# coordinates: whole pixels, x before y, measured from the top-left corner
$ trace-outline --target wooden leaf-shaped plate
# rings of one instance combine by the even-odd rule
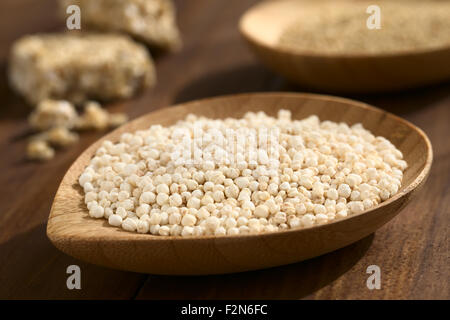
[[[67,254],[90,263],[118,269],[145,273],[181,275],[229,273],[270,267],[297,262],[327,253],[350,244],[372,233],[394,217],[405,204],[413,197],[428,175],[432,161],[432,149],[428,138],[419,128],[396,116],[363,103],[336,97],[308,94],[286,93],[257,93],[226,96],[190,102],[152,112],[128,123],[102,138],[84,151],[66,173],[56,194],[48,221],[47,234],[55,246]],[[153,124],[170,125],[192,113],[213,118],[240,117],[247,111],[263,111],[273,116],[282,108],[291,110],[294,119],[301,119],[314,114],[325,120],[344,122],[350,125],[359,122],[376,135],[385,136],[401,150],[408,164],[399,193],[373,209],[325,225],[257,235],[182,237],[158,236],[128,232],[108,225],[105,219],[94,219],[88,216],[82,190],[78,183],[78,178],[103,140],[117,141],[123,132],[145,129]]]

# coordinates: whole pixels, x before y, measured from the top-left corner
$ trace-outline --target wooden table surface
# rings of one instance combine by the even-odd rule
[[[87,264],[65,255],[53,247],[46,236],[46,222],[53,197],[65,172],[76,157],[103,133],[85,133],[74,147],[57,153],[56,159],[46,163],[35,163],[24,160],[25,141],[29,131],[26,120],[29,109],[22,99],[9,90],[5,73],[7,53],[13,40],[24,34],[61,29],[65,24],[56,17],[53,0],[2,0],[0,4],[0,189],[0,299],[159,299],[169,298],[184,299],[240,299],[244,298],[285,299],[450,299],[449,244],[448,240],[450,204],[450,83],[399,93],[351,97],[378,106],[405,118],[423,129],[432,141],[435,155],[430,177],[422,191],[396,218],[370,236],[341,250],[304,262],[266,270],[219,276],[174,277],[139,274],[108,269]],[[303,91],[268,71],[251,55],[237,30],[238,19],[243,12],[257,1],[251,0],[178,0],[178,22],[183,33],[184,47],[179,53],[156,56],[158,85],[130,101],[116,103],[107,107],[114,111],[125,111],[133,118],[159,108],[194,99],[224,94],[261,91]],[[81,290],[68,290],[66,286],[66,267],[74,264],[81,267]],[[381,289],[371,291],[365,286],[368,275],[365,271],[370,264],[381,268]]]

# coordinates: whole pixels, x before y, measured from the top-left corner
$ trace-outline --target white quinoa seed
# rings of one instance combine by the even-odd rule
[[[122,222],[122,217],[116,214],[114,214],[109,217],[108,221],[110,225],[118,227],[119,226],[121,226]]]

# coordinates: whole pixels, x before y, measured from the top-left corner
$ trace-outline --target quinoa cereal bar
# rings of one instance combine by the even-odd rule
[[[179,32],[175,20],[175,8],[171,0],[64,0],[59,1],[65,15],[65,9],[70,5],[75,4],[80,7],[83,27],[84,26],[98,30],[124,32],[152,46],[168,50],[172,50],[180,47],[181,43]]]
[[[75,33],[57,33],[55,34],[41,34],[25,36],[14,43],[10,56],[9,67],[9,79],[12,86],[16,91],[24,96],[28,102],[34,105],[45,99],[56,99],[67,100],[73,103],[78,104],[90,99],[101,100],[108,100],[130,97],[143,87],[152,86],[156,81],[156,77],[153,62],[145,47],[135,42],[127,36],[115,34]]]
[[[346,1],[342,2],[330,1],[309,3],[293,22],[282,33],[279,39],[279,45],[285,48],[325,54],[353,53],[376,54],[405,52],[417,50],[445,48],[450,45],[450,1],[431,1],[377,1],[381,11],[381,28],[375,30],[367,28],[366,23],[368,16],[366,10],[373,2],[363,1]]]

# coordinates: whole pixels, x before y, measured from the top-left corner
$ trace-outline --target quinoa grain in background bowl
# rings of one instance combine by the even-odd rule
[[[369,55],[386,54],[437,49],[450,46],[450,3],[439,1],[390,1],[382,0],[375,3],[368,1],[339,1],[318,1],[314,4],[306,5],[304,10],[298,12],[298,18],[291,22],[282,32],[279,38],[280,47],[301,52],[309,52],[319,54],[334,54],[351,55],[364,54]],[[367,25],[367,21],[370,15],[367,11],[373,4],[380,8],[380,29],[370,29]]]

